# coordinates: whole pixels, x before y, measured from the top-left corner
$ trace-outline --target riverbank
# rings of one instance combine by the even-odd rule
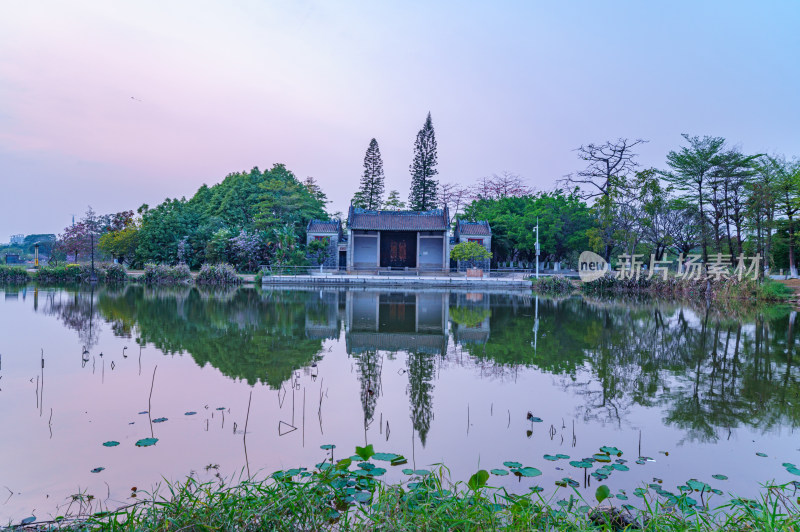
[[[410,476],[408,482],[389,484],[378,479],[393,464],[407,467],[404,457],[388,453],[374,453],[371,446],[356,449],[359,455],[337,461],[325,460],[312,471],[300,468],[277,472],[261,480],[243,480],[244,471],[237,481],[216,480],[202,483],[191,477],[179,484],[164,484],[149,494],[132,487],[134,502],[113,511],[94,504],[92,498],[75,499],[76,514],[47,521],[25,521],[9,529],[78,531],[85,530],[141,531],[146,530],[512,530],[590,531],[645,530],[656,532],[765,530],[795,532],[800,524],[800,498],[795,501],[797,484],[764,486],[759,499],[730,498],[726,503],[713,504],[715,489],[692,478],[676,495],[666,493],[656,484],[635,489],[630,496],[638,505],[620,504],[628,495],[612,494],[606,484],[600,484],[590,502],[567,483],[548,496],[537,486],[517,495],[491,486],[491,473],[481,469],[466,481],[451,483],[446,466],[432,470],[404,470]],[[538,470],[508,461],[506,470],[492,470],[492,474],[515,474],[520,480],[535,476]],[[372,453],[365,461],[363,453]]]

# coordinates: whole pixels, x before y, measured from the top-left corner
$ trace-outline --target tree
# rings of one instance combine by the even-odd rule
[[[384,177],[383,164],[378,143],[376,139],[372,138],[370,142],[364,158],[364,170],[361,180],[360,188],[355,197],[353,203],[356,206],[369,210],[380,210],[384,191]]]
[[[456,217],[460,210],[466,203],[471,193],[469,188],[456,183],[442,183],[440,186],[440,198],[442,206],[448,209],[451,221]]]
[[[400,200],[399,193],[397,190],[391,190],[388,195],[387,200],[383,203],[383,207],[389,210],[403,210],[406,208],[406,204]]]
[[[451,249],[450,256],[451,260],[466,262],[473,266],[475,262],[487,260],[492,258],[492,253],[487,250],[483,245],[477,242],[462,242],[457,244]]]
[[[786,229],[788,233],[788,252],[789,272],[792,277],[798,276],[794,250],[796,230],[795,226],[797,214],[800,210],[800,160],[793,163],[787,163],[783,160],[773,156],[780,168],[776,185],[777,192],[777,209],[781,215],[786,217]]]
[[[98,243],[98,248],[103,252],[115,258],[121,263],[133,263],[137,246],[139,241],[139,230],[134,224],[116,231],[109,231],[100,236]]]
[[[714,170],[720,162],[720,155],[724,146],[725,139],[721,137],[713,137],[707,136],[701,137],[682,134],[688,145],[683,147],[678,151],[670,151],[667,156],[667,163],[671,171],[661,173],[678,191],[682,191],[688,202],[696,207],[698,217],[701,222],[701,241],[703,262],[708,263],[708,219],[706,211],[709,182]]]
[[[433,177],[439,173],[436,168],[437,162],[437,143],[430,113],[428,113],[424,126],[418,133],[415,142],[413,163],[409,166],[412,179],[412,184],[409,199],[409,208],[414,211],[424,211],[436,208],[438,197],[438,183]]]
[[[627,180],[636,170],[638,163],[634,160],[637,156],[633,148],[648,141],[641,139],[632,140],[625,138],[620,138],[615,141],[607,141],[602,144],[581,145],[577,150],[579,159],[588,163],[585,169],[565,177],[564,181],[569,188],[577,186],[582,200],[587,201],[594,200],[594,207],[601,225],[596,232],[596,237],[604,251],[604,258],[608,261],[615,243],[613,239],[615,222],[614,215],[620,212],[619,203],[626,195]]]
[[[307,253],[309,257],[313,258],[322,271],[325,261],[331,256],[330,249],[330,242],[328,237],[321,240],[312,240],[307,246]]]

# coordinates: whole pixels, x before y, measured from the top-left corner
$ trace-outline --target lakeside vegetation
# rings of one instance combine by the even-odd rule
[[[395,189],[385,197],[383,162],[376,138],[371,140],[364,159],[364,171],[352,204],[370,209],[425,209],[447,207],[452,220],[487,220],[492,229],[491,267],[532,267],[536,259],[535,244],[538,237],[541,263],[576,269],[579,253],[593,249],[614,267],[620,255],[640,255],[651,270],[650,259],[676,262],[680,256],[698,255],[700,264],[721,263],[734,267],[738,256],[760,257],[757,272],[797,274],[795,252],[798,245],[797,217],[800,212],[800,162],[777,154],[747,154],[721,137],[683,135],[682,145],[666,154],[663,167],[643,168],[637,163],[638,150],[646,140],[623,138],[580,146],[576,151],[582,167],[566,177],[555,181],[552,190],[534,191],[522,176],[509,172],[480,177],[472,186],[438,180],[436,137],[430,115],[416,138],[407,208]],[[266,267],[274,271],[309,265],[305,228],[310,219],[341,219],[343,214],[326,210],[328,199],[313,177],[301,181],[281,163],[266,169],[231,173],[215,186],[202,185],[190,198],[167,199],[159,205],[100,216],[91,209],[43,249],[54,262],[113,259],[135,269],[150,263],[169,265],[186,264],[195,272],[205,265],[228,263],[238,272],[257,273]]]
[[[93,530],[245,530],[519,530],[598,531],[643,530],[655,532],[768,530],[790,532],[800,525],[800,498],[796,499],[797,482],[764,485],[757,500],[728,495],[700,480],[690,479],[672,493],[656,482],[630,491],[631,505],[626,489],[613,493],[606,484],[600,484],[590,501],[576,489],[580,483],[567,477],[552,491],[533,483],[524,493],[514,493],[491,485],[491,477],[515,476],[526,481],[541,475],[541,470],[508,460],[501,469],[479,470],[466,481],[453,482],[445,465],[438,464],[432,469],[411,469],[406,458],[394,453],[376,453],[372,445],[357,447],[353,456],[334,461],[334,445],[322,445],[329,455],[311,471],[303,467],[275,472],[265,478],[252,480],[242,472],[237,479],[201,482],[192,476],[180,483],[166,483],[152,491],[134,491],[139,501],[115,510],[96,507],[85,493],[74,496],[77,513],[45,522],[27,522],[29,527],[55,526],[64,531]],[[622,471],[628,470],[618,448],[604,447],[592,458],[569,462],[574,468],[586,470],[604,462],[592,475],[615,470],[611,462]],[[380,479],[389,468],[401,468],[408,481],[387,483]],[[716,475],[721,483],[728,477]]]

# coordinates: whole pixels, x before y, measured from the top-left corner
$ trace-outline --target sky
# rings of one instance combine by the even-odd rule
[[[583,168],[574,151],[579,145],[623,137],[649,139],[640,151],[640,164],[664,168],[665,153],[682,145],[681,133],[722,136],[746,152],[800,156],[800,2],[677,1],[453,2],[375,2],[148,0],[121,2],[78,0],[1,0],[0,17],[0,242],[17,233],[59,232],[90,205],[99,213],[116,212],[193,194],[200,185],[220,182],[228,173],[283,163],[301,179],[313,175],[330,198],[329,212],[344,211],[357,187],[370,138],[377,137],[383,157],[387,188],[408,196],[414,137],[431,111],[437,138],[440,181],[469,184],[484,176],[505,171],[519,173],[537,190],[550,190],[562,176]]]

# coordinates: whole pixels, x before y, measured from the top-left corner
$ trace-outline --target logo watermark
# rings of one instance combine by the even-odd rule
[[[580,256],[578,262],[578,272],[582,282],[591,282],[608,274],[619,280],[627,280],[652,279],[658,276],[667,281],[670,269],[675,271],[675,278],[689,280],[707,279],[711,280],[736,279],[740,281],[749,277],[756,281],[760,276],[761,254],[746,258],[742,253],[734,259],[732,255],[719,253],[709,256],[709,262],[703,263],[701,254],[680,254],[677,260],[658,260],[655,255],[651,254],[648,261],[644,261],[645,254],[624,254],[618,255],[617,265],[613,270],[603,257],[590,251],[584,251]]]

